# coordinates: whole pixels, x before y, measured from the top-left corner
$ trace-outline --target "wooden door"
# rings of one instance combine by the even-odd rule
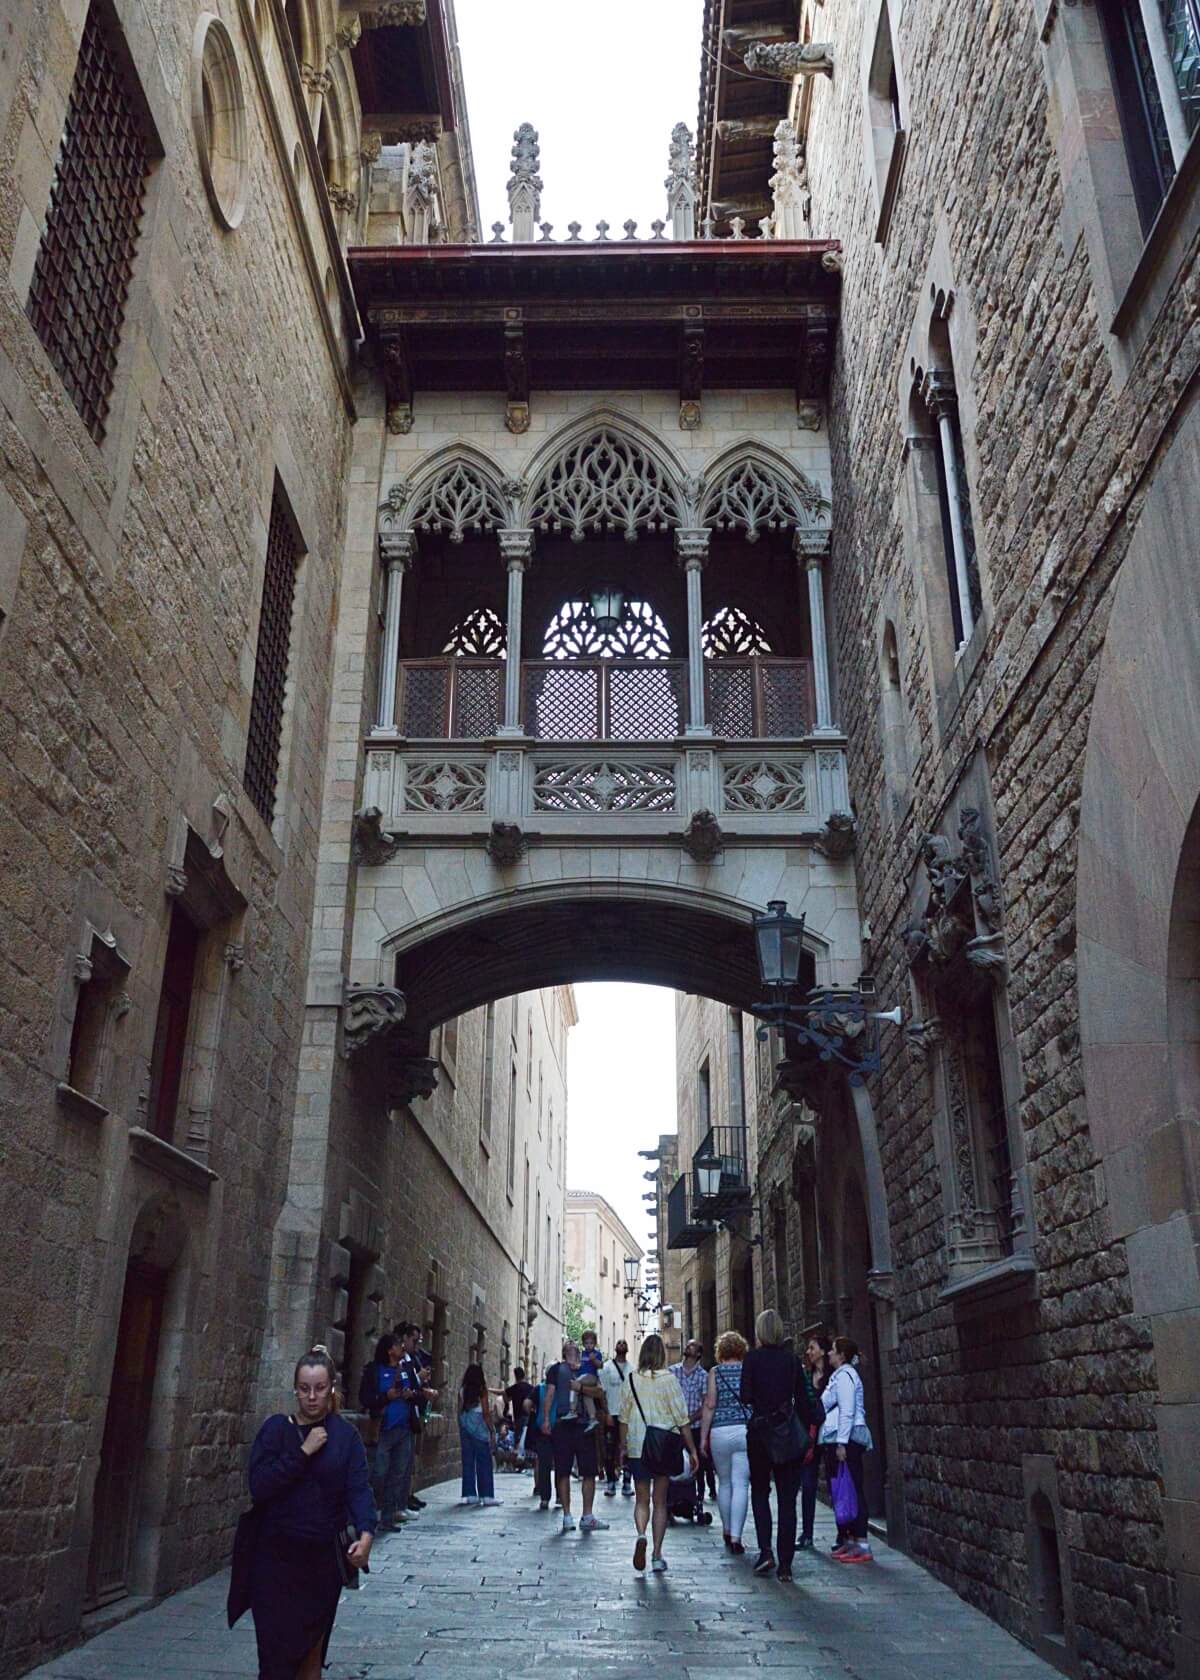
[[[149,1426],[167,1273],[132,1262],[127,1271],[108,1407],[93,1505],[93,1523],[88,1586],[89,1609],[109,1603],[129,1593],[129,1569],[136,1529],[140,1474]]]

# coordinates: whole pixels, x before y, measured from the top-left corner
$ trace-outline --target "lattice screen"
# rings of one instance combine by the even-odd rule
[[[598,668],[555,663],[530,663],[523,672],[524,694],[524,721],[527,734],[538,739],[573,740],[599,739],[601,727],[601,673]]]
[[[459,663],[454,669],[453,737],[460,739],[481,739],[495,734],[502,720],[503,666],[498,664],[482,665]]]
[[[266,824],[274,819],[296,574],[297,552],[292,527],[277,488],[273,498],[269,528],[259,630],[243,780],[250,797]]]
[[[708,717],[716,736],[734,739],[749,738],[755,734],[752,670],[748,663],[739,665],[709,664],[706,668],[708,687]]]
[[[763,720],[762,734],[770,738],[797,738],[808,734],[813,724],[813,713],[811,695],[811,668],[807,662],[765,663],[760,669]]]
[[[606,738],[616,740],[669,740],[681,733],[685,722],[685,671],[680,665],[627,666],[614,663],[605,673],[608,680]]]
[[[409,738],[444,738],[448,730],[450,667],[444,663],[425,665],[413,664],[402,666],[399,711],[400,733]]]

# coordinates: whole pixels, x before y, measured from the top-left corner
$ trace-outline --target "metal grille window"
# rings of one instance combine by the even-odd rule
[[[1200,0],[1097,0],[1133,189],[1143,232],[1149,231],[1200,120]]]
[[[260,815],[269,825],[274,819],[298,554],[293,530],[277,488],[272,504],[243,783]]]
[[[86,17],[42,239],[37,256],[26,313],[94,440],[104,437],[151,160],[149,139],[95,3]]]

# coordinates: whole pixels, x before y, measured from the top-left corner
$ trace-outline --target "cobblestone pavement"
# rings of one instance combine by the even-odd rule
[[[377,1543],[365,1588],[344,1596],[331,1644],[328,1680],[504,1680],[538,1671],[561,1680],[644,1680],[658,1668],[674,1680],[709,1680],[773,1670],[790,1680],[1046,1680],[1056,1672],[908,1559],[877,1542],[872,1564],[840,1566],[827,1555],[834,1534],[829,1517],[819,1508],[817,1550],[798,1554],[793,1586],[751,1575],[752,1552],[738,1559],[725,1554],[718,1526],[699,1530],[682,1523],[667,1534],[665,1577],[632,1574],[632,1500],[597,1498],[598,1514],[612,1522],[610,1531],[562,1536],[557,1513],[539,1513],[525,1477],[499,1477],[500,1509],[458,1509],[456,1483],[422,1491],[429,1505],[417,1522]],[[224,1626],[224,1573],[127,1620],[35,1672],[39,1680],[213,1680],[256,1673],[250,1616],[231,1633]]]

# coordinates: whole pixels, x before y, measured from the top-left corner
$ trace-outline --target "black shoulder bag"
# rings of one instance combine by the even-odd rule
[[[678,1431],[650,1425],[646,1422],[645,1415],[631,1372],[628,1380],[645,1428],[645,1435],[640,1458],[641,1465],[653,1476],[676,1476],[682,1471],[684,1459],[684,1445],[682,1437]]]
[[[810,1448],[809,1429],[797,1414],[793,1398],[789,1399],[771,1411],[753,1414],[747,1426],[747,1434],[766,1455],[773,1466],[784,1466],[804,1459]]]

